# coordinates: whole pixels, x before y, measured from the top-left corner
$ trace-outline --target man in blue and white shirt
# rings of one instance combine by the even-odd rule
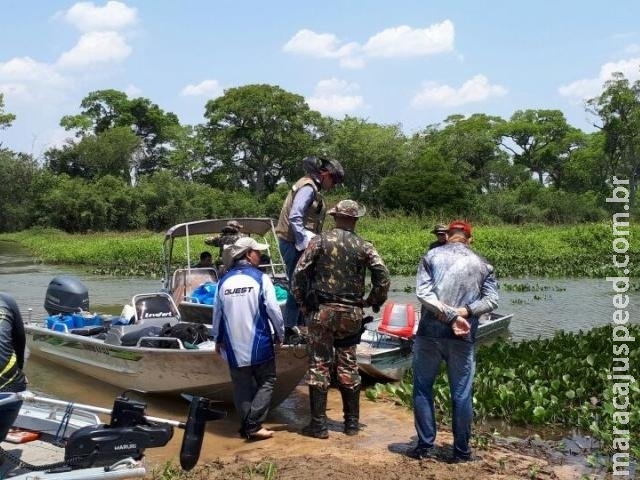
[[[241,419],[240,434],[248,439],[259,440],[269,438],[273,435],[273,431],[261,427],[267,416],[276,379],[275,352],[274,342],[282,343],[284,335],[284,324],[282,314],[276,298],[275,289],[270,277],[258,269],[260,262],[260,252],[268,249],[268,245],[259,243],[251,237],[242,237],[229,247],[229,255],[234,260],[230,268],[219,281],[214,305],[213,328],[213,337],[216,344],[216,351],[225,357],[229,365],[230,373],[234,388],[234,403]]]

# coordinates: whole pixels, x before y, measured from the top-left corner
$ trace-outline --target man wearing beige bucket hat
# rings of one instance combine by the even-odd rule
[[[204,243],[207,245],[219,247],[219,258],[221,258],[225,246],[232,245],[238,239],[244,236],[240,231],[245,227],[236,220],[229,220],[223,228],[219,235],[205,238]]]
[[[311,423],[303,429],[303,434],[317,438],[328,438],[326,409],[327,391],[331,381],[331,365],[336,362],[337,379],[342,398],[344,418],[344,434],[355,435],[359,432],[359,397],[361,380],[356,359],[356,346],[359,341],[363,316],[363,307],[378,308],[385,302],[390,284],[389,273],[382,259],[372,244],[359,237],[355,232],[356,221],[366,213],[365,207],[352,200],[343,200],[327,212],[335,218],[335,228],[312,238],[297,264],[293,278],[293,293],[308,321],[309,368],[306,380],[309,386],[311,417]],[[366,269],[371,273],[371,290],[365,299],[365,283]]]

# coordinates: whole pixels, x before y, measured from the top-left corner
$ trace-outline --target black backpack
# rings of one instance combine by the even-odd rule
[[[173,325],[168,323],[163,326],[159,336],[164,337],[172,337],[180,339],[184,343],[188,343],[194,345],[207,341],[209,338],[209,333],[206,325],[199,323],[180,322]]]

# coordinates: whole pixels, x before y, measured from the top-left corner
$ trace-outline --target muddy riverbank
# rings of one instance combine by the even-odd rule
[[[227,419],[214,422],[208,426],[199,464],[193,471],[173,478],[206,479],[238,479],[319,480],[323,479],[382,480],[444,479],[449,478],[470,479],[579,479],[588,474],[590,479],[599,478],[584,465],[584,457],[566,452],[562,454],[553,448],[559,444],[532,439],[506,439],[498,436],[482,435],[474,450],[482,459],[472,463],[452,465],[446,463],[451,454],[452,435],[447,427],[440,427],[437,440],[438,459],[416,461],[403,454],[416,442],[412,412],[403,407],[387,402],[373,402],[363,398],[361,402],[361,422],[362,430],[358,436],[350,437],[342,434],[342,416],[340,394],[336,389],[330,390],[328,405],[330,436],[329,440],[319,440],[303,436],[299,432],[308,416],[302,412],[307,409],[306,389],[300,385],[295,393],[271,414],[266,426],[276,432],[272,439],[256,442],[245,441],[237,435],[238,421],[232,411]],[[161,479],[168,460],[177,465],[181,435],[177,435],[169,449],[157,449],[148,452],[148,461],[156,470],[148,478]]]

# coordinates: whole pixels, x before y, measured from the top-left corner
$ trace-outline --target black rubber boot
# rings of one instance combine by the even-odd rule
[[[344,417],[344,433],[347,435],[357,435],[359,430],[359,403],[360,385],[353,389],[350,389],[340,386],[340,390],[342,398]]]
[[[327,391],[315,386],[309,386],[309,390],[311,417],[311,423],[302,429],[302,433],[307,436],[321,439],[325,439],[329,438],[326,413],[327,397]]]

